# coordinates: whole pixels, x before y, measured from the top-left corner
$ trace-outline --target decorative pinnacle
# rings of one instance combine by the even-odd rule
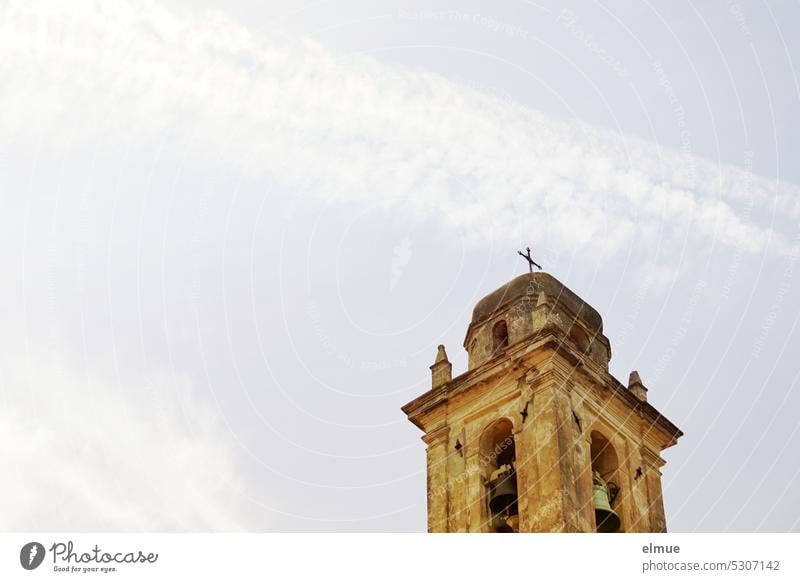
[[[437,349],[437,355],[434,364],[437,364],[441,362],[445,362],[449,363],[449,360],[445,350],[445,346],[440,344]]]
[[[638,371],[635,370],[630,373],[628,387],[629,391],[641,401],[646,402],[647,400],[647,389],[642,382]]]
[[[432,388],[436,388],[449,382],[452,378],[452,365],[449,361],[446,353],[444,345],[439,345],[436,358],[434,362],[430,367],[432,375]]]

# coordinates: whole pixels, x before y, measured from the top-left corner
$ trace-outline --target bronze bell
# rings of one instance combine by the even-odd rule
[[[495,514],[492,520],[492,530],[496,533],[514,533],[514,528],[509,522],[509,518],[507,518],[501,514]]]
[[[515,515],[518,513],[517,504],[517,500],[516,477],[513,468],[509,467],[500,473],[490,482],[490,495],[489,506],[493,514]]]
[[[613,510],[610,505],[608,484],[595,472],[593,487],[593,499],[597,528],[597,532],[604,533],[613,533],[619,530],[621,523],[619,516]]]

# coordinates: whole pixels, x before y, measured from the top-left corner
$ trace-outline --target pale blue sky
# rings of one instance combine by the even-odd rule
[[[800,242],[800,91],[794,62],[800,57],[797,3],[656,3],[404,2],[236,2],[77,2],[62,6],[14,1],[0,3],[0,166],[2,287],[0,349],[0,461],[18,474],[0,497],[0,528],[7,530],[247,530],[419,531],[425,528],[425,447],[398,407],[427,389],[437,343],[446,343],[456,374],[466,369],[462,342],[474,302],[525,269],[515,250],[530,245],[542,265],[601,312],[612,347],[612,372],[623,381],[638,368],[654,405],[687,433],[667,454],[664,481],[668,526],[674,531],[796,531],[800,528],[798,266]]]

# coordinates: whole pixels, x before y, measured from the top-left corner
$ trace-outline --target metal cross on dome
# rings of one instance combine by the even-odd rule
[[[524,258],[525,258],[529,265],[529,272],[533,273],[533,266],[536,266],[540,270],[542,270],[542,267],[532,259],[531,255],[531,251],[529,247],[526,247],[527,254],[524,254],[520,251],[517,253]]]

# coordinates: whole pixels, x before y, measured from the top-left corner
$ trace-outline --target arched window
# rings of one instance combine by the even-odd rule
[[[507,347],[509,342],[507,325],[504,320],[500,320],[493,326],[493,356],[499,353]]]
[[[490,522],[490,531],[500,533],[514,533],[519,531],[515,448],[512,422],[506,418],[502,418],[489,425],[483,432],[479,440],[480,462],[486,485],[486,500]]]
[[[610,442],[599,432],[593,431],[591,435],[591,463],[593,478],[593,500],[595,512],[596,530],[602,533],[610,533],[622,531],[622,524],[619,515],[614,508],[618,506],[617,500],[619,492],[618,479],[618,470],[619,466],[617,454]]]
[[[581,352],[586,352],[589,347],[590,341],[586,334],[583,330],[579,325],[576,324],[571,327],[569,334],[572,339],[575,343]]]

